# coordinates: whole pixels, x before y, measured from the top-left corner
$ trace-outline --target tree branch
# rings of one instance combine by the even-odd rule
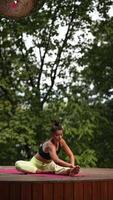
[[[58,67],[60,62],[61,56],[63,52],[63,50],[65,46],[66,45],[69,38],[70,38],[72,27],[73,29],[73,25],[72,25],[73,23],[75,10],[75,6],[73,12],[74,13],[72,13],[70,21],[68,27],[67,32],[66,32],[64,40],[62,46],[58,48],[58,51],[56,59],[54,63],[54,67],[56,65],[55,69],[53,70],[52,68],[51,75],[51,84],[47,92],[42,101],[42,105],[43,104],[46,102],[49,95],[54,85],[54,84],[56,77]]]

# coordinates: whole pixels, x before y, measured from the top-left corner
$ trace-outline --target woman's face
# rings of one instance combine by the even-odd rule
[[[63,131],[61,130],[57,130],[57,131],[53,133],[53,137],[56,141],[60,141],[62,139],[63,135]]]

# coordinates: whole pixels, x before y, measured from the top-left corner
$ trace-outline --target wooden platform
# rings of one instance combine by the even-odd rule
[[[62,176],[56,177],[58,176],[53,176],[47,177],[42,175],[42,176],[29,175],[11,174],[0,174],[0,200],[113,200],[113,169],[109,169],[91,168],[88,169],[82,168],[80,172],[81,176],[75,177]]]

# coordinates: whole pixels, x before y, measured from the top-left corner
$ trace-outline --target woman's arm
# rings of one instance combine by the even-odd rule
[[[48,150],[52,160],[57,164],[61,166],[67,167],[71,167],[70,168],[75,166],[71,163],[66,162],[61,159],[57,156],[55,147],[53,145],[49,145],[49,146]]]
[[[60,143],[61,143],[62,147],[69,158],[69,162],[73,165],[75,165],[75,161],[76,159],[72,151],[63,138]]]

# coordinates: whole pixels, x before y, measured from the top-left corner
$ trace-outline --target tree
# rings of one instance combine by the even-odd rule
[[[95,119],[98,114],[91,106],[94,105],[93,96],[95,90],[91,91],[89,86],[92,82],[91,76],[88,76],[89,71],[86,70],[89,69],[88,63],[92,62],[91,57],[87,57],[87,53],[93,45],[93,43],[90,44],[87,34],[93,27],[92,20],[90,14],[95,8],[94,2],[90,0],[81,1],[65,0],[62,1],[58,0],[48,0],[42,9],[36,11],[30,16],[17,21],[6,19],[1,17],[1,26],[0,45],[1,55],[0,59],[1,67],[0,87],[1,101],[1,125],[0,148],[4,147],[1,153],[1,161],[4,162],[7,155],[6,147],[8,142],[10,142],[9,148],[11,153],[16,152],[10,162],[14,162],[18,157],[29,158],[34,151],[36,151],[39,144],[45,137],[48,137],[51,120],[55,117],[64,117],[64,124],[70,134],[66,133],[66,135],[70,137],[69,143],[72,143],[73,139],[77,136],[79,143],[81,143],[81,148],[79,145],[75,148],[76,141],[72,147],[75,153],[82,154],[80,162],[84,165],[95,165],[96,161],[96,155],[95,150],[91,146],[94,136],[94,131],[96,126]],[[103,7],[107,14],[109,0],[104,4],[100,1],[98,1],[98,9],[103,18]],[[30,37],[32,41],[32,45],[27,45],[25,40]],[[82,29],[80,36],[80,31],[78,37],[74,36]],[[90,160],[86,159],[86,155],[89,155]],[[72,127],[69,132],[68,126]],[[69,122],[71,118],[73,123]],[[91,112],[95,115],[92,117]],[[65,106],[65,100],[67,104]],[[76,124],[76,118],[78,119]],[[82,71],[78,69],[83,69]]]
[[[111,3],[111,1],[104,2],[100,2],[100,0],[98,5],[97,3],[97,9],[99,12],[101,19],[97,21],[93,21],[90,30],[93,36],[93,41],[91,41],[88,45],[84,45],[82,50],[83,54],[79,61],[78,61],[81,66],[84,67],[81,74],[82,75],[82,79],[87,90],[88,95],[86,94],[87,97],[91,105],[98,114],[96,120],[96,128],[94,134],[94,139],[92,145],[92,147],[96,152],[98,163],[97,161],[97,166],[102,167],[112,167],[112,150],[111,143],[113,142],[112,137],[112,132],[111,130],[113,125],[112,120],[112,106],[113,82],[112,78],[113,74],[113,63],[112,52],[113,48],[112,41],[113,40],[112,33],[112,23],[113,19],[109,15],[109,11],[108,13]]]
[[[11,21],[7,19],[1,18],[1,60],[0,58],[1,66],[1,99],[2,115],[1,122],[3,135],[5,132],[5,136],[4,140],[7,141],[7,137],[12,133],[12,138],[18,138],[14,143],[18,145],[20,136],[22,132],[23,148],[24,150],[27,143],[27,149],[26,153],[29,158],[29,148],[35,143],[33,143],[25,142],[26,132],[33,137],[39,141],[41,140],[40,131],[44,133],[44,126],[42,122],[45,116],[45,119],[49,118],[49,113],[47,116],[44,115],[43,108],[44,103],[49,102],[54,98],[59,98],[62,92],[63,84],[59,85],[56,81],[58,77],[63,80],[66,76],[66,69],[67,71],[73,58],[71,54],[72,49],[76,47],[76,44],[72,44],[73,38],[74,33],[78,30],[81,11],[83,8],[83,13],[85,14],[88,8],[88,2],[85,7],[82,2],[80,7],[76,2],[70,1],[62,1],[59,0],[55,1],[48,1],[45,6],[41,10],[36,12],[31,16],[19,21]],[[33,45],[29,48],[26,47],[24,36],[26,35],[30,36],[31,34]],[[20,117],[20,113],[24,116],[29,116],[26,118],[31,124],[31,128],[27,124],[26,120],[21,123],[23,117]],[[64,31],[63,36],[60,36],[59,30],[61,27]],[[37,47],[38,55],[35,54],[34,49]],[[1,145],[3,145],[3,139],[1,135]],[[67,83],[66,82],[65,87],[66,89]]]

